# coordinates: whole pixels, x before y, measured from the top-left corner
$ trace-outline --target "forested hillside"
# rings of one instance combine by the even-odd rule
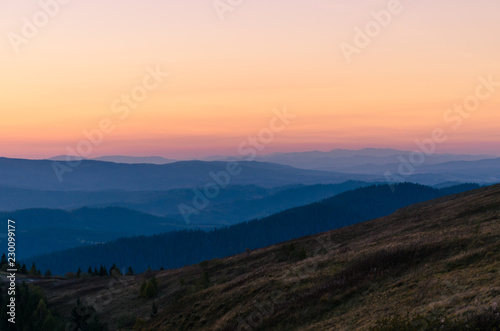
[[[451,192],[461,190],[449,188],[442,190],[416,184],[405,183],[394,185],[377,185],[345,192],[334,197],[312,204],[287,210],[268,217],[209,232],[199,231],[184,231],[168,233],[147,237],[124,238],[107,244],[88,246],[36,257],[26,261],[28,265],[33,259],[42,270],[49,269],[60,274],[80,268],[85,271],[89,266],[110,265],[114,263],[122,269],[132,266],[135,270],[140,271],[150,267],[157,269],[161,267],[174,268],[214,258],[219,258],[274,244],[296,238],[342,227],[387,215],[402,207],[443,196]],[[460,188],[466,191],[470,186],[466,185]]]

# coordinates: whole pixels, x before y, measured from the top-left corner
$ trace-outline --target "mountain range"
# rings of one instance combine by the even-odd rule
[[[221,186],[234,185],[255,185],[263,187],[273,187],[296,184],[318,184],[339,183],[351,180],[373,181],[382,177],[367,175],[345,174],[332,172],[300,169],[278,164],[243,161],[232,163],[217,161],[212,162],[196,161],[182,161],[163,165],[147,164],[127,164],[97,161],[83,160],[75,162],[40,160],[29,160],[0,158],[0,185],[5,186],[41,190],[86,190],[91,191],[114,190],[127,190],[131,191],[150,190],[165,190],[178,188],[204,187],[208,185],[217,185]]]
[[[71,316],[77,298],[98,310],[97,318],[111,329],[174,330],[318,330],[414,330],[423,328],[429,330],[497,330],[500,325],[499,308],[500,229],[498,222],[500,203],[500,186],[496,185],[433,200],[402,208],[389,216],[281,243],[220,259],[213,259],[176,269],[110,277],[90,277],[84,273],[80,278],[65,279],[48,277],[36,283],[43,290],[51,308],[60,316]],[[141,295],[144,284],[151,283],[153,278],[157,289],[148,297]],[[119,248],[126,248],[131,241],[104,246],[115,257]],[[148,249],[143,253],[162,254],[166,252]],[[372,190],[391,192],[388,188],[377,187]],[[122,256],[136,253],[131,249],[122,252]],[[371,201],[374,205],[384,200],[379,198]],[[310,214],[310,222],[320,215]],[[140,241],[146,245],[152,239]],[[161,238],[151,238],[159,244]],[[421,193],[430,189],[421,187]],[[203,240],[196,245],[206,245]],[[398,187],[404,190],[410,186]]]
[[[143,271],[149,267],[158,269],[162,266],[166,268],[175,268],[209,259],[219,258],[243,252],[247,249],[255,249],[300,237],[338,228],[388,215],[400,208],[416,203],[475,188],[478,185],[465,185],[438,190],[427,186],[406,183],[393,186],[377,185],[351,190],[312,204],[294,208],[266,217],[207,232],[199,230],[177,231],[154,235],[120,239],[109,243],[80,247],[26,259],[30,264],[33,260],[40,267],[59,274],[69,270],[86,269],[90,266],[109,265],[115,264],[121,268],[132,266],[134,270]]]
[[[49,158],[46,160],[57,161],[90,160],[110,162],[118,163],[135,164],[156,164],[158,165],[172,163],[178,160],[169,159],[162,157],[158,156],[140,157],[129,156],[113,155],[97,157],[89,159],[85,158],[66,155],[59,155],[54,157]]]
[[[286,209],[310,203],[353,189],[369,185],[363,182],[348,182],[341,184],[284,187],[273,189],[266,189],[253,186],[238,186],[228,187],[204,210],[197,215],[191,215],[189,226],[179,211],[179,204],[192,201],[193,191],[188,189],[179,189],[162,192],[88,192],[28,191],[34,199],[39,196],[42,207],[16,210],[9,212],[0,212],[0,226],[7,227],[7,219],[17,220],[17,231],[23,234],[17,238],[18,243],[17,256],[21,258],[89,244],[108,242],[123,237],[142,235],[151,235],[176,230],[191,229],[208,230],[267,216]],[[43,208],[43,204],[73,206],[78,203],[86,205],[67,210]],[[6,197],[21,201],[18,196],[27,195],[25,190],[15,189],[16,194],[4,196],[0,201],[5,203]],[[123,199],[123,203],[115,201],[106,203],[103,199]],[[0,244],[4,242],[0,236]]]
[[[418,148],[414,151],[409,151],[386,148],[365,148],[360,150],[334,149],[330,151],[313,151],[269,154],[256,157],[256,161],[283,164],[305,169],[337,171],[344,172],[349,171],[354,167],[369,165],[378,165],[395,164],[400,163],[400,157],[408,159],[412,153],[422,153]],[[434,152],[426,155],[423,163],[427,165],[455,161],[476,161],[485,159],[498,158],[498,156],[484,154],[479,155],[440,153]],[[228,160],[235,157],[223,156],[214,156],[203,159],[208,161],[223,160]]]

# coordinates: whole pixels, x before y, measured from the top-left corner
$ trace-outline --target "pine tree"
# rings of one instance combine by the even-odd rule
[[[34,276],[38,275],[37,269],[36,268],[35,263],[33,263],[31,268],[28,273],[30,275]]]
[[[148,282],[147,283],[144,292],[144,297],[148,298],[152,298],[152,297],[156,296],[157,292],[157,290],[153,283],[150,281]]]
[[[116,274],[118,275],[122,275],[122,274],[119,268],[114,264],[113,265],[110,269],[109,274],[112,275]]]

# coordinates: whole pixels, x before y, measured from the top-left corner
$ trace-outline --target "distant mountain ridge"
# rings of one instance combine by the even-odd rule
[[[92,160],[100,161],[117,163],[134,164],[155,164],[159,165],[177,162],[177,160],[164,158],[159,156],[139,157],[131,156],[111,155],[98,157],[89,159],[76,156],[63,155],[59,155],[47,159],[47,160],[54,161]]]
[[[47,190],[87,190],[91,191],[114,190],[165,190],[177,188],[203,187],[215,181],[214,176],[230,177],[228,185],[255,185],[263,187],[274,187],[297,184],[317,184],[340,183],[349,180],[372,181],[381,181],[381,176],[351,174],[347,175],[340,173],[301,169],[283,165],[250,161],[240,161],[231,165],[227,162],[217,161],[212,162],[200,161],[182,161],[162,165],[146,164],[127,164],[88,160],[82,160],[77,165],[61,161],[13,159],[0,158],[0,185],[30,189]],[[228,175],[228,167],[233,167],[234,175]]]
[[[122,207],[158,216],[179,216],[179,205],[192,203],[194,193],[193,188],[185,188],[155,191],[128,191],[120,190],[88,191],[74,190],[70,191],[34,190],[0,186],[0,190],[10,193],[0,195],[0,211],[12,211],[24,209],[42,208],[72,210],[87,207],[97,208],[106,207]],[[347,190],[370,185],[370,183],[358,181],[348,181],[338,184],[293,185],[273,188],[264,188],[253,185],[234,185],[221,190],[219,195],[211,200],[207,208],[193,219],[193,224],[221,224],[216,218],[231,216],[232,223],[236,223],[243,218],[243,221],[252,219],[247,215],[251,214],[255,217],[266,216],[278,211],[316,201],[342,192]],[[449,187],[458,183],[451,183]]]
[[[275,163],[293,166],[299,168],[317,170],[344,171],[351,170],[352,167],[368,165],[380,165],[397,163],[399,156],[408,157],[413,151],[400,150],[389,148],[367,148],[355,150],[337,148],[327,151],[284,152],[261,155],[256,157],[255,161]],[[159,156],[140,157],[132,156],[109,155],[89,159],[94,160],[119,163],[138,164],[138,163],[165,164],[180,161]],[[484,154],[478,155],[443,153],[434,153],[426,158],[426,165],[455,161],[475,161],[487,159],[498,158],[499,156]],[[203,161],[225,161],[239,159],[244,160],[244,157],[232,156],[216,155],[214,156],[204,157],[198,158]],[[61,155],[47,159],[61,161],[86,159],[80,157]]]
[[[258,156],[255,161],[283,164],[305,169],[347,172],[352,173],[365,173],[370,170],[370,166],[374,165],[376,166],[391,165],[400,163],[400,157],[408,158],[413,151],[409,151],[386,148],[367,148],[359,150],[335,149],[329,151],[315,151],[280,153],[276,153]],[[430,155],[426,155],[425,162],[426,165],[455,161],[475,161],[493,158],[497,158],[499,156],[485,155],[452,154],[446,153],[434,153]],[[230,158],[219,156],[215,157],[206,158],[206,160],[225,160]]]
[[[268,187],[302,184],[306,185],[340,183],[350,180],[371,182],[406,181],[429,185],[437,185],[447,182],[474,182],[486,185],[500,182],[500,158],[486,155],[469,155],[435,154],[425,157],[425,164],[410,164],[410,152],[387,149],[366,149],[358,151],[336,150],[329,152],[280,153],[257,157],[257,161],[237,161],[244,171],[240,174],[231,178],[230,185],[252,185]],[[110,190],[155,191],[179,188],[200,187],[213,182],[212,173],[218,173],[225,170],[229,161],[181,161],[164,164],[138,163],[133,164],[87,160],[79,160],[76,167],[64,161],[30,160],[0,158],[0,186],[5,186],[41,190],[78,190],[97,191]],[[119,157],[123,162],[129,157]],[[60,175],[53,167],[59,167]],[[140,158],[137,162],[149,161]]]

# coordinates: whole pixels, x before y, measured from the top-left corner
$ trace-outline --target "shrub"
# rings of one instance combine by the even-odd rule
[[[157,279],[153,277],[146,281],[145,281],[141,284],[140,291],[140,296],[146,298],[152,298],[156,296],[159,290],[159,285]]]

